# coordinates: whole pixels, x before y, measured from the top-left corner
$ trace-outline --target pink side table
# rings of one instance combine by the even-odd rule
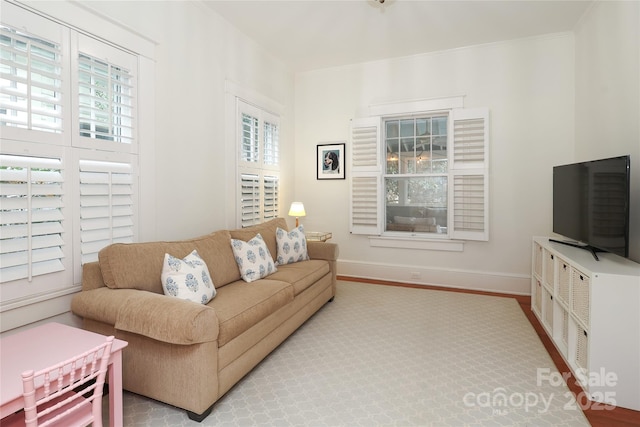
[[[57,323],[49,323],[31,328],[0,339],[0,377],[1,381],[0,398],[0,419],[12,414],[23,408],[22,385],[21,372],[32,369],[36,371],[72,357],[99,345],[105,341],[105,336],[88,331]],[[109,388],[110,426],[123,426],[122,375],[122,350],[129,344],[125,341],[115,339],[112,346],[108,375]]]

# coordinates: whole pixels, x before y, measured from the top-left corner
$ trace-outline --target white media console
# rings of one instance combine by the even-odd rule
[[[531,306],[545,330],[584,389],[584,396],[579,396],[577,404],[588,405],[593,402],[609,404],[640,411],[640,264],[610,253],[598,253],[598,262],[589,251],[549,241],[549,237],[535,237],[533,241]],[[579,398],[587,398],[586,403]]]

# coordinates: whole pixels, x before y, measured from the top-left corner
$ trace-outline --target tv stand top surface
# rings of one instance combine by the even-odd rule
[[[585,244],[581,244],[577,242],[571,241],[566,241],[550,238],[549,241],[577,248],[588,251],[592,254],[593,258],[597,261],[599,261],[598,252],[606,252],[606,251],[596,248],[590,245]]]
[[[595,260],[591,252],[585,250],[579,247],[570,246],[560,243],[549,237],[535,237],[534,240],[548,245],[561,256],[565,257],[584,269],[595,273],[612,274],[617,274],[637,276],[640,284],[640,264],[621,256],[606,252],[598,252],[599,261]]]

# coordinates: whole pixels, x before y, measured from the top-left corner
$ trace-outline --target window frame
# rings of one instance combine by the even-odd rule
[[[68,42],[70,35],[70,28],[62,26],[46,18],[35,14],[23,8],[3,1],[2,8],[2,23],[29,36],[59,45],[60,59],[59,65],[60,71],[59,77],[61,81],[59,89],[61,100],[60,112],[61,128],[59,132],[35,131],[29,127],[25,128],[9,126],[2,126],[2,139],[21,141],[28,141],[61,145],[66,145],[64,128],[70,123],[71,113],[68,103],[68,97],[71,90],[71,80],[69,76],[69,66],[70,46]],[[30,103],[31,97],[26,101]]]
[[[382,147],[384,151],[383,160],[382,182],[383,198],[383,226],[382,235],[386,236],[407,237],[405,236],[439,239],[448,239],[448,228],[443,234],[439,225],[435,226],[437,231],[425,231],[415,230],[409,231],[389,230],[389,205],[387,201],[387,181],[393,179],[397,179],[399,183],[404,181],[407,186],[409,180],[414,179],[446,178],[445,188],[446,208],[448,213],[449,201],[448,189],[450,177],[449,170],[449,133],[450,111],[438,111],[381,117],[382,123]],[[398,173],[389,173],[388,142],[390,138],[387,134],[387,122],[398,121],[398,136],[393,138],[398,140],[398,162],[402,161],[400,146],[402,142],[401,127],[403,121],[413,120],[414,130],[411,138],[417,139],[415,127],[416,120],[445,118],[447,122],[446,130],[447,144],[446,171],[426,171],[418,172],[417,169],[411,172],[398,166]],[[417,205],[399,204],[398,207],[411,207],[422,209],[437,208]],[[430,134],[430,146],[431,148],[434,135]],[[414,144],[414,153],[416,149]],[[430,147],[430,156],[432,151]]]
[[[350,194],[349,224],[351,234],[370,235],[371,246],[404,247],[415,247],[414,242],[438,241],[445,243],[444,250],[463,250],[458,243],[468,240],[488,241],[489,235],[489,113],[487,108],[464,109],[462,96],[436,99],[377,105],[369,108],[370,116],[351,120],[351,147],[350,158],[352,165],[349,190]],[[386,231],[386,198],[384,192],[384,181],[386,174],[386,143],[383,130],[384,120],[447,113],[449,115],[448,128],[447,153],[448,163],[447,234]],[[461,206],[468,207],[468,212],[473,212],[474,206],[471,198],[454,183],[471,177],[480,181],[481,209],[478,222],[467,229],[458,230],[456,223],[458,208],[456,202],[463,201]],[[457,124],[478,119],[483,127],[459,132]],[[475,157],[468,154],[480,147],[483,156]],[[426,244],[424,249],[433,249],[432,245]]]
[[[279,115],[268,111],[237,96],[235,100],[236,108],[236,139],[237,165],[236,169],[237,191],[237,212],[236,217],[237,227],[246,227],[264,222],[279,216],[281,179],[279,154],[281,127],[281,120]],[[253,158],[254,154],[246,155],[243,148],[244,138],[244,114],[254,118],[256,122],[257,134],[251,137],[256,146],[251,148],[256,150],[255,160],[247,160],[247,157]],[[255,177],[254,183],[251,187],[253,191],[251,200],[247,199],[250,177]],[[274,145],[273,136],[274,128],[277,138]],[[264,135],[269,135],[270,144],[266,144],[267,139]],[[270,193],[268,189],[274,189]],[[267,132],[268,128],[272,133]]]
[[[134,174],[132,178],[135,230],[133,240],[137,242],[140,231],[139,208],[142,204],[139,175],[139,147],[142,141],[153,141],[154,127],[154,115],[151,108],[145,109],[144,120],[135,113],[134,144],[126,144],[125,149],[96,144],[87,149],[78,143],[79,137],[77,103],[77,72],[76,68],[78,40],[85,38],[94,46],[93,51],[110,58],[112,62],[117,63],[117,57],[112,54],[119,51],[130,57],[135,65],[135,106],[136,110],[140,93],[144,93],[144,106],[154,104],[153,85],[155,71],[153,57],[155,53],[153,42],[143,38],[114,23],[105,21],[96,13],[69,3],[39,4],[37,8],[2,0],[2,23],[45,39],[47,34],[60,34],[62,57],[62,121],[63,131],[59,133],[41,132],[25,129],[2,127],[2,154],[44,157],[51,155],[63,159],[65,212],[64,253],[65,268],[62,274],[46,275],[43,280],[33,281],[26,286],[23,278],[0,284],[0,322],[2,331],[69,311],[70,297],[80,289],[82,270],[80,218],[80,176],[79,159],[93,158],[102,161],[129,162]],[[102,23],[95,26],[96,32],[91,34],[77,27],[88,22]],[[155,196],[147,191],[146,201],[150,204]],[[144,223],[147,229],[152,228],[153,217]],[[21,293],[9,292],[11,288],[21,289]],[[130,46],[133,51],[121,46]]]

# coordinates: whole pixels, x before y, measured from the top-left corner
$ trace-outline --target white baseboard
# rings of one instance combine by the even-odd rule
[[[376,280],[383,280],[404,283],[447,287],[461,289],[522,295],[530,295],[531,283],[531,277],[527,275],[519,275],[507,273],[429,267],[386,264],[375,264],[358,261],[344,260],[338,260],[337,271],[339,276]]]
[[[60,323],[64,323],[69,324],[74,321],[73,316],[70,311],[71,301],[74,294],[64,293],[61,295],[49,296],[48,299],[38,300],[32,303],[18,306],[14,308],[4,309],[0,312],[0,333],[4,333],[27,325],[32,325],[42,320],[55,318]],[[62,316],[59,319],[55,316]]]

